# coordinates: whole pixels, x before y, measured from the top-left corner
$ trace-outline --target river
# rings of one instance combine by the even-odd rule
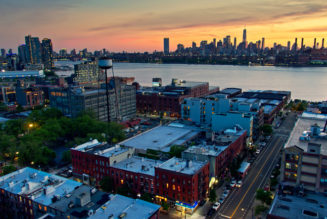
[[[263,66],[243,66],[221,65],[198,65],[176,64],[159,64],[137,63],[114,63],[114,72],[116,76],[135,77],[136,81],[143,85],[151,85],[152,77],[161,77],[164,85],[170,83],[172,78],[195,81],[208,81],[211,86],[218,86],[222,89],[228,87],[238,87],[244,90],[258,89],[281,90],[288,90],[292,92],[292,99],[302,99],[314,101],[318,101],[327,100],[327,67],[303,67],[299,68],[287,67]],[[71,65],[71,62],[59,62],[55,65]],[[70,75],[72,71],[58,73],[61,75]]]

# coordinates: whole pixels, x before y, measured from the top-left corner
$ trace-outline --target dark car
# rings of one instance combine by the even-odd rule
[[[213,208],[210,208],[208,212],[207,211],[207,216],[210,217],[216,212]]]
[[[201,200],[199,204],[199,206],[203,206],[206,202],[206,200]]]

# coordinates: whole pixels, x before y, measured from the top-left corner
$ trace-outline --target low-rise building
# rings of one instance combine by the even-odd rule
[[[197,137],[201,133],[200,128],[185,125],[178,123],[172,123],[166,126],[158,126],[154,128],[119,143],[119,144],[126,147],[135,148],[136,153],[145,153],[149,149],[158,151],[169,152],[172,145],[182,145],[188,142]]]
[[[186,213],[192,213],[197,208],[199,201],[207,197],[209,186],[209,162],[193,161],[178,158],[174,157],[155,167],[156,187],[156,201],[167,200],[171,203],[176,205],[177,209],[180,210],[184,209]]]
[[[111,177],[114,181],[115,187],[116,188],[126,185],[132,191],[136,194],[142,194],[147,193],[154,194],[155,190],[155,167],[159,166],[163,161],[159,161],[140,157],[133,156],[135,157],[128,158],[112,165],[111,170]]]
[[[281,181],[285,184],[291,185],[295,187],[303,187],[308,190],[319,192],[327,192],[327,137],[326,126],[327,117],[320,114],[307,113],[303,113],[297,121],[288,141],[285,146],[283,153],[281,169]]]
[[[134,153],[134,148],[125,148],[118,146],[111,146],[106,143],[101,143],[96,140],[92,140],[76,147],[71,149],[71,153],[73,172],[78,178],[82,178],[85,183],[98,184],[103,177],[110,175],[110,166],[131,157]]]
[[[205,96],[210,94],[219,92],[219,87],[209,87],[209,82],[196,82],[181,80],[173,79],[171,84],[166,86],[160,87],[157,86],[153,87],[144,87],[138,90],[136,95],[137,103],[137,111],[141,113],[145,113],[154,114],[175,117],[180,117],[181,108],[181,104],[184,98],[191,97],[196,97]]]
[[[208,144],[192,146],[182,152],[182,158],[188,160],[195,160],[207,162],[209,161],[210,171],[209,178],[210,176],[210,187],[226,170],[235,157],[241,153],[241,151],[245,149],[247,135],[245,130],[238,130],[240,131],[235,130],[225,130],[226,132],[220,134],[216,134],[213,139],[212,145],[208,145]]]
[[[327,218],[326,198],[323,194],[306,193],[304,197],[296,195],[276,195],[274,199],[266,219],[277,219],[298,218],[304,219],[321,218]]]
[[[88,218],[91,219],[101,219],[106,218],[111,219],[111,218],[115,219],[117,218],[132,219],[136,218],[145,219],[159,219],[159,210],[161,206],[138,199],[132,199],[124,196],[118,195],[110,195],[110,200],[103,205],[102,207],[95,211],[93,215]]]

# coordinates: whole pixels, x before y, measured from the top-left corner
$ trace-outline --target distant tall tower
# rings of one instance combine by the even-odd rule
[[[245,27],[243,30],[243,42],[246,42],[247,40],[247,35]]]
[[[246,49],[247,47],[247,33],[245,27],[243,30],[243,42],[245,46]]]
[[[297,38],[295,38],[295,41],[292,48],[293,51],[297,51],[298,47],[297,40]]]
[[[237,39],[238,38],[234,37],[234,49],[237,49]]]
[[[26,55],[27,49],[25,44],[22,45],[21,44],[18,48],[18,52],[19,62],[22,64],[26,64],[27,62],[27,53]]]
[[[196,49],[196,42],[192,42],[192,49]]]
[[[216,48],[216,38],[214,38],[213,41],[214,48]]]
[[[288,41],[287,46],[287,50],[290,51],[290,47],[291,43],[292,42]]]
[[[167,55],[169,54],[169,38],[164,38],[164,54]]]
[[[51,39],[44,38],[42,41],[42,61],[46,70],[50,70],[54,67],[53,58],[53,49]]]
[[[301,50],[305,49],[304,48],[304,38],[302,38],[301,41]]]
[[[314,49],[318,48],[316,47],[317,45],[316,38],[314,38],[314,42],[313,49]]]
[[[262,40],[262,44],[261,49],[264,50],[265,48],[265,38],[263,36]]]
[[[25,37],[25,41],[27,52],[26,50],[27,63],[34,64],[40,64],[42,63],[41,54],[41,45],[38,37],[33,37],[30,35],[29,35]]]
[[[321,49],[324,49],[324,39],[323,37],[322,42]]]

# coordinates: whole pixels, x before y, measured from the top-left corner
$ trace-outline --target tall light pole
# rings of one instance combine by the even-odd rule
[[[98,64],[100,69],[104,69],[105,71],[105,76],[106,92],[106,97],[107,107],[106,105],[107,111],[107,119],[108,123],[110,122],[110,118],[109,105],[109,96],[108,85],[108,81],[107,70],[112,68],[113,67],[112,62],[112,60],[106,57],[103,57],[99,59]]]

